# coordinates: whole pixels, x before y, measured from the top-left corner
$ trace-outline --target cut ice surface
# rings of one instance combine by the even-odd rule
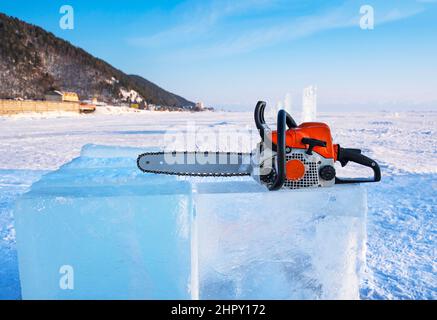
[[[141,173],[136,167],[136,156],[145,150],[127,148],[123,150],[97,147],[85,147],[81,157],[62,167],[56,172],[48,174],[32,186],[31,190],[18,201],[15,211],[18,256],[23,299],[189,299],[191,295],[189,288],[191,271],[190,258],[191,189],[188,182],[178,181],[173,177],[161,177]],[[73,278],[65,278],[66,274],[60,273],[62,266],[72,266]],[[60,285],[65,281],[73,285],[73,289]]]
[[[366,199],[366,190],[360,186],[338,186],[330,188],[271,192],[267,192],[248,182],[227,184],[199,184],[195,196],[196,223],[198,250],[198,274],[201,299],[358,299],[360,277],[365,263],[366,219],[367,206]]]

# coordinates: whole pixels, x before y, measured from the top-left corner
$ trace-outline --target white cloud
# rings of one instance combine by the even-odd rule
[[[244,25],[241,29],[229,28],[230,32],[226,32],[226,19],[247,12],[266,9],[282,5],[285,11],[290,2],[259,0],[252,1],[246,0],[239,1],[217,0],[205,5],[206,1],[202,2],[202,5],[187,9],[193,3],[189,3],[182,8],[182,12],[175,13],[184,17],[183,21],[176,26],[150,36],[129,39],[129,44],[152,48],[175,47],[173,52],[180,57],[199,57],[224,56],[247,52],[260,48],[282,43],[290,42],[297,39],[310,36],[322,31],[359,26],[360,15],[359,11],[362,1],[349,0],[336,7],[326,10],[299,17],[287,17],[281,16],[275,20],[261,15],[253,19],[252,23]],[[407,18],[424,11],[424,6],[414,1],[398,0],[396,1],[371,1],[375,7],[375,20],[376,28],[384,24]]]
[[[152,35],[129,38],[128,43],[135,45],[147,47],[171,45],[186,41],[188,39],[195,39],[206,34],[223,19],[245,12],[252,10],[258,10],[275,5],[278,0],[238,0],[240,1],[228,0],[198,1],[188,1],[181,6],[170,16],[165,17],[169,22],[174,21],[179,21],[176,25]]]

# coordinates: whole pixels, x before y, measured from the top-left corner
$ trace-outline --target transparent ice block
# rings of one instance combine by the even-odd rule
[[[199,184],[194,199],[196,214],[198,277],[200,299],[359,299],[359,283],[365,260],[366,222],[366,191],[363,187],[355,185],[329,187],[325,188],[272,192],[266,191],[250,182],[240,182],[229,185],[209,183]]]
[[[164,177],[141,173],[136,167],[136,156],[145,150],[129,148],[125,150],[94,146],[85,148],[81,157],[45,176],[25,195],[16,203],[15,214],[19,267],[23,299],[191,299],[190,283],[191,271],[190,239],[191,210],[191,188],[189,183],[169,176]],[[74,289],[65,286],[65,266],[72,267]]]
[[[23,299],[331,299],[359,299],[359,283],[365,260],[366,222],[366,188],[356,185],[338,186],[316,189],[269,191],[249,177],[227,178],[182,178],[142,173],[136,167],[136,156],[148,150],[131,148],[96,146],[86,146],[79,157],[55,172],[46,175],[38,182],[17,202],[15,211],[17,246]],[[60,272],[66,265],[74,269],[74,289],[62,288],[64,273]]]

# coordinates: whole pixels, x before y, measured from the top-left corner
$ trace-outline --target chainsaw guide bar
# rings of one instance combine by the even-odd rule
[[[146,173],[152,173],[183,176],[218,177],[246,176],[250,176],[252,172],[252,166],[251,162],[252,154],[248,153],[216,152],[149,152],[138,155],[137,165],[140,170]]]

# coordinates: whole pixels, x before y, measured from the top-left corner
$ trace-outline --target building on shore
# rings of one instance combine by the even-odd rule
[[[51,91],[50,91],[45,94],[45,100],[50,101],[62,102],[63,100],[63,96],[62,92],[55,90]]]
[[[45,95],[45,100],[49,101],[64,102],[79,102],[79,98],[76,92],[62,92],[57,90],[53,90],[48,92]]]
[[[139,102],[131,102],[129,106],[130,106],[130,108],[138,109],[139,110],[148,110],[148,106],[147,102],[143,101]]]
[[[194,110],[199,111],[204,110],[205,108],[204,103],[202,102],[197,102],[195,105]]]

